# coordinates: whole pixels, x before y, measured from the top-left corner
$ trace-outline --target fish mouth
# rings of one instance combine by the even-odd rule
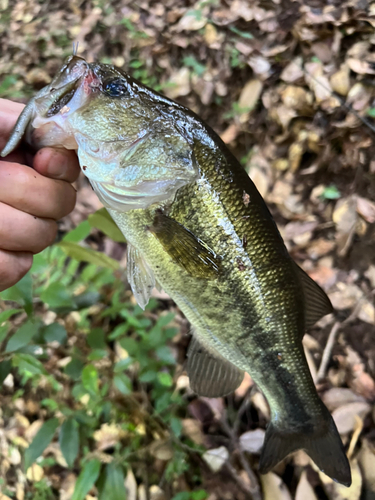
[[[40,93],[35,99],[35,106],[38,114],[45,118],[49,118],[55,115],[66,106],[73,97],[76,91],[88,75],[92,73],[87,62],[83,58],[76,56],[70,56],[66,61],[59,73],[46,88],[45,91]]]

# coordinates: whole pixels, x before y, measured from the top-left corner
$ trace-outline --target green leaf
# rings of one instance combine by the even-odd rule
[[[7,353],[16,351],[27,345],[35,335],[39,332],[40,326],[40,322],[33,322],[29,320],[20,327],[16,332],[9,340],[6,347],[5,352]]]
[[[98,386],[99,378],[97,370],[92,364],[88,364],[83,368],[81,377],[82,379],[82,383],[84,387],[90,394],[95,395],[98,393]]]
[[[83,364],[81,360],[75,357],[73,357],[71,361],[66,365],[65,369],[65,373],[74,380],[76,380],[80,379],[82,372],[83,368]]]
[[[126,492],[124,481],[125,483],[124,473],[122,467],[118,465],[111,463],[106,466],[104,473],[103,481],[103,485],[100,489],[99,500],[126,500],[127,496],[127,490]]]
[[[95,459],[90,461],[85,464],[78,478],[76,483],[74,492],[70,500],[84,500],[87,494],[93,486],[98,478],[100,472],[101,464],[99,460]]]
[[[17,353],[12,355],[12,362],[13,366],[18,368],[18,370],[21,375],[25,373],[25,372],[29,372],[33,374],[45,374],[47,373],[43,365],[39,360],[35,358],[35,355],[24,353]]]
[[[165,363],[170,364],[176,364],[176,360],[173,355],[172,351],[170,347],[166,345],[157,348],[155,352],[159,359]]]
[[[98,303],[100,299],[100,293],[96,291],[92,290],[91,290],[75,296],[74,297],[73,299],[75,304],[75,308],[78,310],[84,309],[92,306],[93,305]]]
[[[190,500],[190,492],[184,491],[185,492],[180,492],[173,496],[172,500]]]
[[[191,492],[191,500],[204,500],[208,497],[208,493],[205,490],[201,489],[200,490],[194,491]]]
[[[22,309],[9,309],[0,313],[0,325],[4,322],[5,322],[9,319],[14,315],[20,312],[22,312]]]
[[[78,454],[79,448],[79,439],[78,424],[73,418],[69,418],[63,422],[60,430],[59,437],[59,442],[62,453],[69,467],[73,467],[76,458]]]
[[[180,437],[182,430],[182,424],[181,419],[175,417],[171,417],[170,420],[170,425],[171,429],[176,436],[176,437]]]
[[[375,108],[369,108],[368,110],[367,108],[366,114],[371,117],[375,117]]]
[[[0,362],[0,387],[1,387],[3,382],[10,372],[11,368],[12,365],[11,360],[3,360],[5,361]]]
[[[117,270],[119,267],[119,262],[100,252],[95,251],[91,249],[83,247],[76,243],[65,241],[61,241],[58,245],[68,256],[76,260],[81,261],[88,262],[95,265],[114,270]]]
[[[91,227],[88,221],[87,220],[82,222],[77,226],[77,227],[69,232],[63,237],[63,241],[68,242],[73,242],[77,243],[83,240],[90,234],[91,228]]]
[[[173,380],[170,374],[166,372],[159,372],[157,375],[158,380],[163,386],[170,387],[173,385]]]
[[[156,378],[157,374],[156,372],[152,370],[148,370],[139,376],[139,381],[146,383],[152,382]]]
[[[17,284],[10,288],[0,293],[0,297],[4,300],[8,300],[16,302],[22,306],[23,306],[26,312],[30,316],[33,310],[32,301],[32,277],[29,271]]]
[[[8,333],[8,331],[10,327],[10,325],[6,324],[2,326],[0,326],[0,344],[5,339]]]
[[[175,315],[175,313],[167,313],[159,318],[157,322],[157,324],[159,327],[163,327],[167,325],[174,319]]]
[[[121,393],[126,395],[131,393],[132,391],[132,385],[130,380],[128,376],[122,373],[115,375],[114,379],[113,380],[114,384],[116,387]]]
[[[105,349],[93,349],[88,355],[87,359],[90,361],[93,361],[102,359],[106,357],[108,357],[109,352]]]
[[[249,39],[253,39],[254,37],[251,33],[243,31],[240,30],[233,26],[229,28],[232,32],[242,37],[243,38]]]
[[[341,197],[341,194],[337,187],[335,185],[326,186],[321,196],[323,199],[328,199],[332,200],[337,199]]]
[[[46,343],[53,342],[58,342],[60,345],[65,343],[65,342],[67,338],[67,333],[65,327],[58,323],[50,323],[52,324],[46,326],[43,330],[42,334],[44,339]]]
[[[47,304],[53,309],[66,308],[70,309],[74,309],[74,302],[72,296],[68,292],[65,285],[60,282],[53,282],[46,288],[41,292],[40,297],[43,302]]]
[[[108,237],[117,242],[126,242],[126,240],[118,227],[106,209],[102,208],[93,214],[89,215],[88,222],[90,226],[98,229],[104,233]]]
[[[105,340],[105,334],[102,328],[95,328],[89,332],[86,338],[88,345],[93,349],[105,349],[107,346]]]
[[[39,456],[41,456],[43,452],[52,440],[59,423],[58,418],[52,418],[44,423],[34,438],[32,442],[25,452],[25,471],[29,468]]]

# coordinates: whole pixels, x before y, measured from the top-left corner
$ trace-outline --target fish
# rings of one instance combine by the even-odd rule
[[[247,371],[268,400],[271,418],[266,431],[259,467],[260,473],[267,473],[292,452],[303,448],[320,470],[334,480],[347,486],[351,485],[351,471],[344,447],[332,417],[318,395],[305,358],[302,341],[305,331],[323,316],[332,312],[332,306],[326,294],[290,257],[274,220],[262,197],[244,169],[215,132],[192,111],[142,84],[120,69],[111,65],[89,62],[75,54],[68,58],[51,83],[39,91],[23,110],[1,155],[5,156],[17,147],[23,138],[36,149],[52,146],[76,150],[83,173],[127,240],[128,280],[139,305],[145,308],[155,283],[163,288],[177,304],[191,324],[193,334],[188,351],[186,367],[192,390],[201,396],[218,397],[232,393],[240,384]]]

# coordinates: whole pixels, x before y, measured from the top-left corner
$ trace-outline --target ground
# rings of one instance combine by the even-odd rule
[[[216,399],[198,398],[190,391],[183,365],[189,340],[187,322],[170,299],[158,291],[144,314],[135,304],[123,274],[126,244],[103,212],[99,203],[83,177],[78,183],[77,209],[60,223],[60,242],[37,257],[31,273],[15,288],[0,295],[0,378],[2,382],[0,417],[0,499],[82,499],[107,498],[196,500],[247,499],[375,499],[374,411],[375,391],[375,173],[374,146],[375,2],[364,0],[303,0],[164,1],[65,1],[49,2],[0,0],[0,96],[24,102],[48,82],[78,41],[78,53],[89,59],[118,65],[145,84],[190,107],[212,126],[243,164],[269,206],[292,256],[328,293],[336,312],[323,319],[304,336],[305,351],[320,395],[333,415],[350,458],[354,484],[347,490],[318,473],[306,455],[299,451],[264,477],[256,471],[270,409],[248,376],[233,396]]]

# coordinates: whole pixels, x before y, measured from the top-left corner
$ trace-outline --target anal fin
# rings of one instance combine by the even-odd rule
[[[304,271],[296,264],[295,264],[300,280],[304,294],[305,310],[305,327],[306,329],[314,325],[322,317],[333,312],[333,308],[329,298],[322,288]]]
[[[204,348],[194,336],[190,344],[188,353],[187,370],[190,381],[190,388],[200,396],[212,397],[222,397],[236,390],[241,383],[244,376],[244,372],[225,359],[218,353],[213,353]]]

